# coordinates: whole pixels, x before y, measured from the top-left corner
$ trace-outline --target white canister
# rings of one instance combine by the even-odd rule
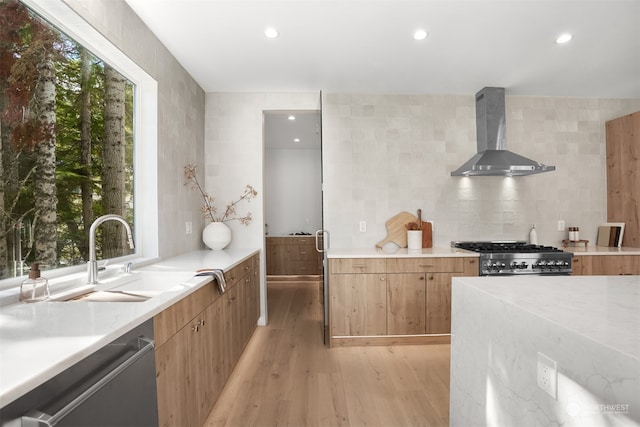
[[[422,249],[422,230],[407,230],[407,237],[408,249]]]

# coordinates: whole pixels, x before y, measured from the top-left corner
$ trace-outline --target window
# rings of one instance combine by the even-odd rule
[[[0,0],[0,45],[2,49],[2,73],[0,81],[1,138],[2,182],[0,193],[3,202],[0,229],[0,280],[21,275],[31,262],[39,262],[48,270],[86,264],[89,227],[95,218],[104,213],[114,213],[124,216],[135,230],[137,256],[153,257],[157,255],[157,227],[157,212],[154,208],[155,143],[157,83],[60,1],[24,0],[31,7],[47,18],[53,25],[36,16],[16,0]],[[112,258],[130,254],[119,223],[107,222],[98,229],[98,258]],[[143,214],[146,221],[137,221]]]

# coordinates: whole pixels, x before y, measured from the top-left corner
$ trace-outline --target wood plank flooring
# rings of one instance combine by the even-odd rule
[[[257,328],[237,366],[205,423],[206,427],[250,426],[447,426],[449,407],[449,362],[450,348],[449,344],[411,346],[343,347],[329,349],[322,344],[321,309],[318,284],[313,282],[278,282],[268,284],[269,325]]]

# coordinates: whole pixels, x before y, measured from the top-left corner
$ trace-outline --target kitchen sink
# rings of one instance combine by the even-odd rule
[[[152,297],[149,293],[146,295],[121,291],[91,291],[84,294],[78,295],[62,300],[64,302],[76,302],[80,301],[93,302],[142,302],[146,301]]]
[[[188,285],[182,284],[185,280],[184,273],[146,272],[142,271],[117,275],[101,279],[99,283],[94,285],[90,284],[80,286],[52,295],[49,300],[55,302],[144,302],[155,296],[169,292],[176,292],[183,289]]]

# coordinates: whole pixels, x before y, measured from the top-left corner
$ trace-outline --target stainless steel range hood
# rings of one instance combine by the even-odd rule
[[[506,150],[505,138],[506,134],[505,107],[505,88],[485,87],[476,94],[477,154],[455,171],[451,172],[451,176],[521,176],[551,171],[555,170],[555,166],[548,166]]]

